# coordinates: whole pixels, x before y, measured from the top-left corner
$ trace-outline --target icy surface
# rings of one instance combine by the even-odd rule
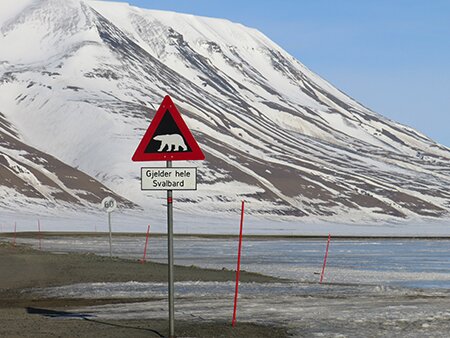
[[[450,289],[450,240],[342,240],[331,240],[324,282],[335,284],[355,284]],[[278,277],[304,282],[318,282],[327,240],[279,239],[281,240],[245,240],[243,246],[242,269]],[[237,241],[232,239],[213,239],[188,237],[186,238],[175,238],[174,246],[175,254],[175,264],[188,266],[193,265],[209,268],[234,270],[236,262]],[[41,245],[46,250],[61,252],[88,252],[109,256],[109,243],[107,235],[98,237],[74,238],[67,237],[43,239]],[[135,260],[141,259],[146,237],[113,236],[113,254],[119,257]],[[163,263],[167,262],[167,241],[162,237],[150,237],[146,259]],[[24,243],[39,246],[37,239],[18,239],[19,243]]]
[[[326,241],[294,239],[272,240],[244,240],[242,269],[292,279],[285,283],[241,283],[238,310],[238,321],[286,326],[294,337],[359,337],[364,336],[403,337],[446,337],[450,326],[450,240],[332,240],[324,284],[318,282]],[[130,281],[122,283],[88,283],[41,289],[25,290],[38,296],[62,298],[142,299],[142,302],[88,307],[71,310],[100,319],[124,319],[167,318],[167,284],[134,282],[130,275]],[[175,283],[175,315],[178,320],[198,321],[231,320],[233,306],[234,282],[192,282]],[[237,241],[229,239],[210,239],[191,237],[175,239],[175,264],[234,269],[236,259]],[[43,249],[59,252],[93,252],[106,255],[108,251],[108,241],[106,237],[75,239],[67,237],[42,240]],[[115,255],[136,260],[140,258],[145,238],[115,236],[113,249]],[[166,262],[165,238],[151,238],[148,251],[148,260]],[[21,240],[20,242],[37,245],[37,240]]]
[[[400,336],[419,337],[429,336],[436,337],[446,337],[449,327],[450,312],[448,308],[449,300],[448,295],[435,297],[427,295],[400,296],[387,293],[374,294],[366,293],[362,295],[352,290],[346,293],[341,293],[335,288],[326,287],[324,294],[309,295],[297,294],[296,288],[284,289],[288,293],[274,294],[270,293],[274,288],[265,289],[262,285],[259,292],[245,294],[247,285],[243,285],[241,296],[239,300],[238,322],[252,322],[262,324],[273,324],[286,326],[294,336],[341,337],[379,336],[396,337]],[[193,321],[230,320],[233,307],[232,285],[219,285],[216,289],[227,289],[228,293],[221,292],[216,295],[200,294],[188,298],[176,297],[175,315],[177,319]],[[118,304],[79,309],[82,313],[96,316],[100,319],[149,318],[167,318],[167,300],[129,304]],[[198,287],[202,291],[202,284]],[[152,289],[149,284],[149,293]]]
[[[241,283],[239,303],[238,322],[249,322],[287,326],[294,336],[356,337],[365,336],[390,336],[404,335],[414,337],[426,336],[446,337],[446,332],[449,328],[450,313],[448,309],[450,294],[446,291],[425,291],[375,286],[353,285],[307,285],[299,283],[279,284],[281,283],[265,284]],[[167,318],[167,301],[160,299],[167,297],[167,285],[162,283],[145,283],[129,282],[127,283],[105,283],[83,284],[39,290],[32,290],[34,293],[50,297],[87,298],[128,298],[132,297],[154,299],[149,302],[96,306],[75,310],[87,316],[94,316],[100,319],[124,319]],[[234,283],[183,282],[175,284],[176,296],[175,316],[179,320],[200,321],[229,320],[232,315]]]

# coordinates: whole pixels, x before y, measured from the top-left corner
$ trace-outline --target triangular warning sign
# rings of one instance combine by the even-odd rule
[[[164,100],[155,115],[134,154],[132,158],[133,161],[165,161],[188,160],[204,160],[205,157],[199,146],[181,116],[173,102],[169,96],[165,96]]]

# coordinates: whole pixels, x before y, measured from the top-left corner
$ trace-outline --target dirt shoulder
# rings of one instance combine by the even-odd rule
[[[167,282],[167,265],[148,262],[144,264],[135,261],[97,256],[92,254],[53,254],[49,252],[34,250],[24,246],[13,246],[8,243],[0,243],[0,337],[142,337],[163,337],[168,335],[167,321],[157,320],[96,321],[95,319],[62,319],[62,315],[51,315],[70,312],[70,307],[144,301],[144,299],[113,300],[109,299],[40,299],[21,290],[29,288],[40,288],[78,283],[101,282],[125,282],[129,281],[148,282]],[[243,323],[232,329],[229,322],[207,322],[201,323],[177,322],[176,331],[178,337],[287,337],[286,329]],[[204,269],[189,267],[175,266],[175,281],[232,281],[235,277],[234,271]],[[241,282],[275,282],[279,279],[252,273],[241,272]]]

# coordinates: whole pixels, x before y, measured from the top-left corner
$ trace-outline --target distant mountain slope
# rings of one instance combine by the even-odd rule
[[[296,216],[337,220],[368,221],[415,217],[441,217],[448,214],[450,206],[450,151],[422,134],[371,111],[320,78],[258,31],[228,21],[167,12],[144,10],[119,3],[75,0],[6,1],[7,5],[18,9],[0,17],[0,104],[5,120],[13,123],[21,140],[81,169],[121,195],[147,208],[161,203],[163,194],[142,194],[138,180],[139,166],[129,159],[165,94],[171,95],[206,155],[206,162],[198,163],[200,184],[197,192],[177,193],[179,207],[187,211],[226,212],[237,208],[239,199],[246,198],[253,214]]]
[[[76,209],[82,206],[86,208],[98,209],[103,198],[107,196],[113,196],[124,207],[133,208],[134,204],[118,196],[99,182],[78,170],[66,165],[55,158],[33,148],[23,143],[17,138],[17,134],[12,125],[5,118],[0,112],[0,208],[16,210],[25,209],[32,205],[47,208],[55,208],[63,206],[70,209]]]

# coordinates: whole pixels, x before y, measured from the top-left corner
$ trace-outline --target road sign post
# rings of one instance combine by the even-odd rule
[[[108,218],[109,236],[109,255],[112,260],[112,235],[111,218],[111,212],[108,212]]]
[[[169,325],[170,337],[174,337],[174,288],[173,259],[174,261],[173,252],[173,190],[167,190],[167,206],[168,240],[168,286],[169,308]],[[167,168],[172,168],[172,161],[167,161]]]
[[[168,292],[169,314],[169,338],[175,337],[174,290],[173,217],[173,190],[197,190],[197,173],[196,168],[172,168],[172,161],[183,160],[205,160],[204,155],[174,104],[169,96],[166,96],[163,101],[137,148],[132,158],[133,161],[166,161],[166,168],[141,168],[141,190],[167,190],[167,213],[168,267]]]
[[[110,258],[112,258],[112,234],[111,217],[111,213],[115,210],[117,206],[117,202],[111,197],[107,197],[103,199],[102,203],[102,207],[107,211],[108,217],[109,237],[109,250]]]

